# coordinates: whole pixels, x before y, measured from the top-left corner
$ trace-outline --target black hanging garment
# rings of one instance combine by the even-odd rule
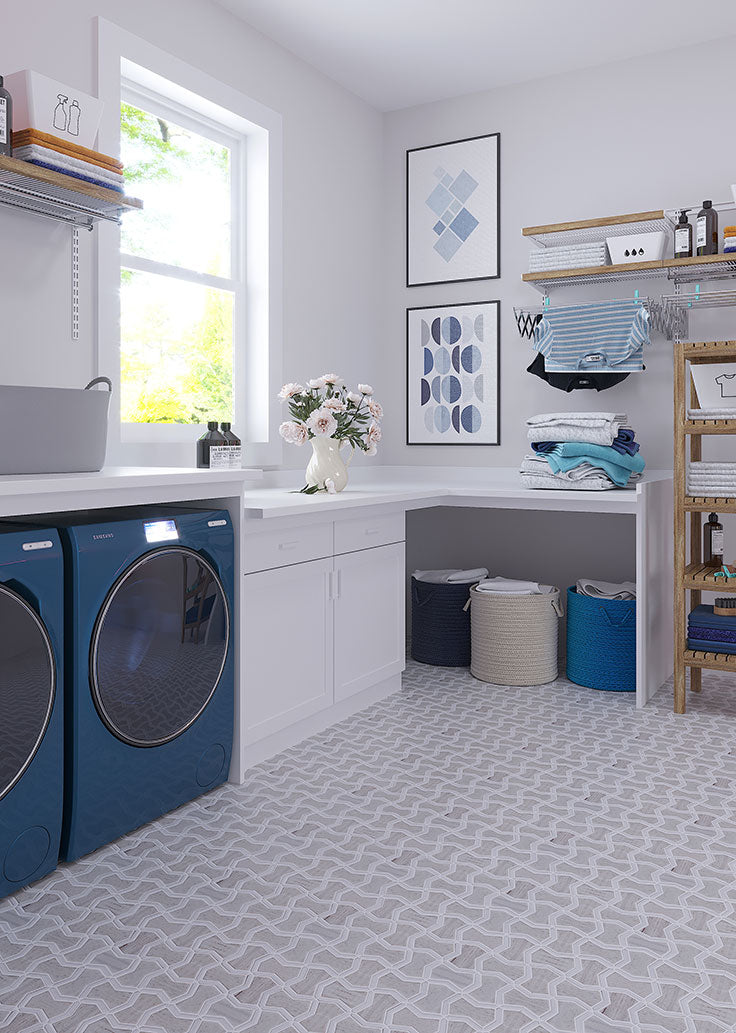
[[[534,359],[527,369],[528,372],[540,378],[555,388],[569,393],[579,389],[594,389],[599,392],[612,387],[622,382],[630,375],[628,372],[620,373],[582,371],[578,372],[547,372],[545,368],[544,356],[538,352]]]

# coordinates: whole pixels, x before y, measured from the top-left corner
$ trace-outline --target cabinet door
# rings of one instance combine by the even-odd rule
[[[330,582],[333,562],[330,558],[297,564],[273,570],[245,575],[243,676],[244,680],[246,743],[258,741],[333,704],[333,627]]]
[[[399,543],[335,557],[335,700],[344,699],[402,671],[405,665],[405,576],[404,543]]]

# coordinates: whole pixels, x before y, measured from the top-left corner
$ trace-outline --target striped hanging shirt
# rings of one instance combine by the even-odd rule
[[[643,368],[643,345],[649,343],[649,315],[641,300],[636,298],[606,301],[595,304],[547,308],[542,319],[534,329],[535,347],[544,357],[546,372],[576,372],[580,371],[613,372],[641,372]]]

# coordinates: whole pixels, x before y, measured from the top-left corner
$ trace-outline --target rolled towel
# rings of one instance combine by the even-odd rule
[[[581,578],[575,583],[578,594],[597,598],[627,600],[636,599],[636,586],[635,582],[612,583],[596,580]]]

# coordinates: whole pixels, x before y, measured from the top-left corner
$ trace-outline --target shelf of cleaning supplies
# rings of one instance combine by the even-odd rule
[[[572,286],[583,286],[596,283],[610,283],[657,278],[667,278],[679,283],[735,278],[736,274],[736,253],[680,259],[670,259],[603,266],[528,273],[522,274],[522,280],[547,295],[555,287]]]
[[[673,232],[674,222],[668,213],[661,209],[624,215],[522,228],[522,235],[533,241],[543,248],[555,246],[604,242],[607,237],[658,231]]]
[[[87,183],[75,177],[51,171],[11,157],[0,156],[0,205],[4,205],[75,226],[91,229],[97,221],[119,222],[123,212],[142,209],[143,204],[140,200],[125,196],[113,190]]]
[[[715,578],[716,573],[721,570],[721,566],[715,567],[709,567],[702,563],[694,563],[686,566],[683,586],[689,590],[704,591],[716,591],[736,592],[736,579],[727,579],[722,576]],[[730,569],[735,569],[734,565],[728,564]]]
[[[683,655],[683,661],[686,666],[693,667],[736,672],[736,655],[713,652],[707,652],[685,649]]]

